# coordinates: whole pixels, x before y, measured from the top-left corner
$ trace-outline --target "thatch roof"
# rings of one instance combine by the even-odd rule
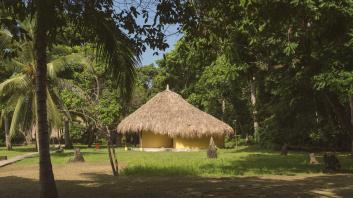
[[[235,131],[227,124],[212,116],[198,109],[186,101],[178,94],[167,89],[164,91],[159,93],[152,98],[145,104],[138,109],[123,120],[122,120],[117,129],[119,133],[136,133],[142,131],[150,131],[159,134],[166,134],[172,137],[178,136],[183,137],[199,137],[209,135],[222,135],[232,133]]]

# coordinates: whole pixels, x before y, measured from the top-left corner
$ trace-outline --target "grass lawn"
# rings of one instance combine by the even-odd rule
[[[124,167],[121,173],[128,176],[132,175],[141,176],[210,176],[214,177],[235,176],[276,175],[296,175],[314,173],[320,173],[322,169],[322,165],[308,165],[308,153],[300,152],[290,152],[288,156],[282,156],[276,151],[265,150],[254,147],[241,147],[236,150],[232,149],[228,150],[219,150],[217,159],[207,159],[205,151],[193,152],[151,152],[125,151],[122,149],[118,149],[117,156],[120,164]],[[86,162],[97,164],[109,164],[107,150],[103,148],[97,151],[92,148],[87,148],[83,146],[79,146],[83,152]],[[353,172],[353,158],[347,153],[340,153],[338,156],[345,172]],[[66,164],[73,154],[71,150],[65,150],[65,153],[57,154],[52,154],[52,162],[57,165],[62,164]],[[16,147],[9,155],[21,154],[27,151],[33,151],[28,147]],[[24,165],[38,164],[38,157],[32,157],[17,163]],[[6,152],[2,149],[0,152],[0,156]],[[319,155],[319,161],[323,161]]]
[[[163,197],[247,197],[288,197],[352,197],[353,191],[353,174],[349,174],[353,169],[353,159],[348,154],[340,153],[339,158],[346,173],[340,174],[321,174],[321,165],[314,166],[308,165],[308,154],[301,152],[292,152],[287,156],[280,156],[278,152],[261,150],[255,147],[242,147],[237,150],[220,150],[218,159],[207,159],[205,151],[199,152],[143,152],[118,150],[119,163],[124,167],[119,177],[112,176],[106,149],[102,149],[97,151],[80,146],[86,162],[82,163],[67,164],[68,159],[73,155],[73,151],[65,151],[65,153],[52,155],[53,167],[56,182],[60,197],[71,198],[85,198],[98,197],[102,198],[119,197],[152,197],[156,198]],[[0,198],[30,198],[39,196],[38,167],[38,156],[24,160],[17,163],[0,168]],[[32,150],[27,147],[15,147],[11,155],[21,154]],[[8,153],[2,149],[1,154]]]
[[[28,145],[30,146],[13,146],[13,150],[9,151],[7,151],[6,147],[0,147],[0,156],[7,156],[9,158],[20,155],[31,152],[36,152],[36,150],[34,146],[32,145]]]

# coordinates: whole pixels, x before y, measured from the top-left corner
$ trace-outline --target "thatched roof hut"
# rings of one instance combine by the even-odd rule
[[[145,104],[138,109],[123,120],[122,120],[117,129],[119,133],[138,133],[144,131],[152,132],[153,134],[166,135],[172,138],[176,137],[187,138],[197,138],[209,136],[223,136],[227,134],[233,133],[233,129],[229,125],[210,115],[198,109],[186,101],[178,94],[172,91],[167,88],[165,91],[159,93],[152,98]]]

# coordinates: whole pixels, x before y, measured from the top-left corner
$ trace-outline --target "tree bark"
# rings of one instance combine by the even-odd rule
[[[9,133],[9,127],[10,127],[8,115],[7,113],[4,118],[4,124],[5,136],[6,146],[7,150],[12,150],[12,146],[11,139]]]
[[[37,120],[39,147],[39,166],[40,188],[40,198],[57,198],[58,195],[51,163],[49,145],[48,121],[47,118],[47,109],[46,102],[47,96],[46,92],[47,88],[47,56],[46,52],[47,46],[47,39],[48,23],[46,15],[51,15],[47,12],[50,10],[50,1],[44,0],[36,0],[35,5],[37,9],[36,18],[34,37],[34,49],[36,65],[35,89],[36,93],[36,106]]]
[[[350,96],[349,104],[351,108],[351,123],[353,129],[353,95]],[[352,142],[351,153],[353,157],[353,130],[352,132]]]
[[[64,125],[64,135],[65,145],[65,149],[72,149],[73,147],[73,146],[70,136],[70,131],[69,133],[70,128],[69,121],[67,120],[65,120]]]
[[[36,151],[39,152],[39,141],[38,130],[37,128],[35,133],[36,137]]]
[[[87,138],[88,136],[87,140],[87,144],[88,148],[91,148],[93,143],[94,143],[94,134],[95,136],[94,131],[95,130],[88,122],[87,125],[87,130],[86,128],[87,134]]]
[[[256,80],[254,76],[253,76],[250,82],[251,101],[252,106],[253,122],[254,132],[254,136],[255,142],[259,142],[259,125],[257,120],[257,116],[256,99]]]
[[[118,161],[117,161],[114,147],[111,147],[112,144],[111,139],[110,131],[108,127],[106,125],[107,141],[108,141],[107,145],[109,158],[112,169],[113,174],[114,176],[118,176],[119,172],[118,174]]]

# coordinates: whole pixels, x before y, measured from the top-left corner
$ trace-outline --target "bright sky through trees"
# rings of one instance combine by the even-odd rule
[[[168,48],[164,51],[155,50],[148,48],[146,50],[142,55],[141,60],[141,65],[146,65],[150,64],[155,63],[155,61],[163,57],[163,53],[164,54],[172,50],[177,41],[182,37],[182,33],[177,33],[177,26],[175,25],[170,25],[166,31],[167,38],[167,42],[169,46],[169,48]],[[154,52],[158,52],[158,55],[154,55],[153,56]]]

